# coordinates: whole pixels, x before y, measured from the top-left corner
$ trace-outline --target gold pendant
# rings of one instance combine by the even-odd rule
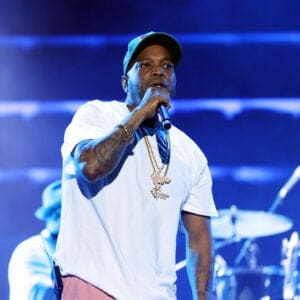
[[[160,190],[161,186],[155,186],[151,191],[151,193],[155,199],[161,199],[166,200],[169,196],[168,194],[164,193]]]
[[[161,176],[159,171],[153,171],[152,175],[151,176],[152,181],[155,186],[160,185],[164,185],[162,184],[168,183],[166,184],[170,183],[171,180],[165,176]]]
[[[154,187],[151,191],[151,193],[155,199],[164,199],[164,200],[170,196],[168,194],[161,191],[161,186],[166,183],[167,184],[171,182],[171,180],[165,176],[161,176],[159,171],[153,171],[151,178],[154,185]]]

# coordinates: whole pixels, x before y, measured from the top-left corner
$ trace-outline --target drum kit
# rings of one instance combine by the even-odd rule
[[[275,214],[277,208],[293,187],[300,179],[300,164],[295,169],[292,174],[279,191],[270,208],[267,212],[261,211],[240,210],[234,205],[227,209],[220,210],[218,217],[212,219],[212,234],[214,239],[222,241],[216,243],[216,249],[212,300],[300,300],[300,271],[298,267],[298,258],[300,255],[300,241],[297,231],[291,234],[290,239],[284,238],[281,245],[281,259],[280,264],[273,266],[260,266],[257,262],[257,245],[254,241],[258,238],[270,236],[285,232],[291,229],[293,224],[291,220],[283,215]],[[242,246],[234,262],[234,267],[228,267],[227,263],[218,253],[218,249],[235,242],[242,242]],[[243,258],[246,258],[247,263],[247,267],[239,267]]]
[[[290,177],[279,191],[268,211],[260,211],[242,210],[233,205],[228,209],[220,209],[218,212],[218,217],[211,218],[212,236],[214,240],[215,257],[212,292],[208,300],[300,300],[300,269],[298,266],[298,257],[300,257],[300,239],[297,232],[292,232],[290,239],[284,238],[281,242],[281,249],[278,250],[281,257],[279,265],[274,265],[262,266],[257,263],[257,257],[258,247],[256,239],[286,232],[292,228],[293,222],[288,218],[275,212],[277,208],[293,187],[300,179],[300,164],[295,169]],[[234,261],[233,266],[229,266],[225,259],[219,253],[222,247],[242,242],[238,255]],[[185,260],[176,264],[176,270],[179,270],[187,265]],[[241,266],[241,262],[244,258],[247,263],[245,268]]]
[[[282,215],[271,212],[244,210],[239,210],[235,205],[228,209],[223,209],[219,210],[219,216],[212,219],[211,225],[213,238],[216,240],[215,245],[216,250],[212,300],[296,300],[300,300],[299,291],[299,277],[297,267],[300,245],[298,234],[294,231],[289,239],[282,239],[281,260],[279,266],[259,266],[257,263],[257,245],[255,241],[257,238],[270,236],[285,232],[291,229],[293,224],[290,219]],[[218,249],[236,242],[242,242],[242,246],[239,253],[234,262],[234,267],[230,267],[221,255],[218,254]],[[247,267],[240,267],[240,261],[247,256]]]

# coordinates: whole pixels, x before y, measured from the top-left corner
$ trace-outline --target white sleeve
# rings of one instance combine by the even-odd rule
[[[90,101],[81,106],[75,114],[71,122],[67,128],[65,132],[64,138],[64,142],[61,149],[63,158],[66,159],[73,150],[76,145],[81,141],[91,139],[99,138],[107,132],[107,128],[104,128],[107,123],[102,112],[96,104],[96,101]]]
[[[213,197],[212,188],[212,179],[210,171],[205,156],[199,148],[194,151],[194,157],[191,157],[192,173],[192,177],[193,179],[191,188],[188,199],[183,206],[182,210],[193,213],[206,216],[217,216],[217,212],[214,201]]]

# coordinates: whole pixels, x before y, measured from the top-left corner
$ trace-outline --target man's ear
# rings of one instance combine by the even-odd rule
[[[123,89],[126,94],[128,90],[128,77],[127,75],[123,75],[121,78],[121,84]]]

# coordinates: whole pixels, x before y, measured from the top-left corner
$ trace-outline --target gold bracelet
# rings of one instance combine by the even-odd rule
[[[121,125],[123,124],[119,124],[118,126],[117,124],[117,127],[122,129],[123,133],[124,133],[129,144],[133,143],[135,140],[133,132],[129,127],[127,124]]]

